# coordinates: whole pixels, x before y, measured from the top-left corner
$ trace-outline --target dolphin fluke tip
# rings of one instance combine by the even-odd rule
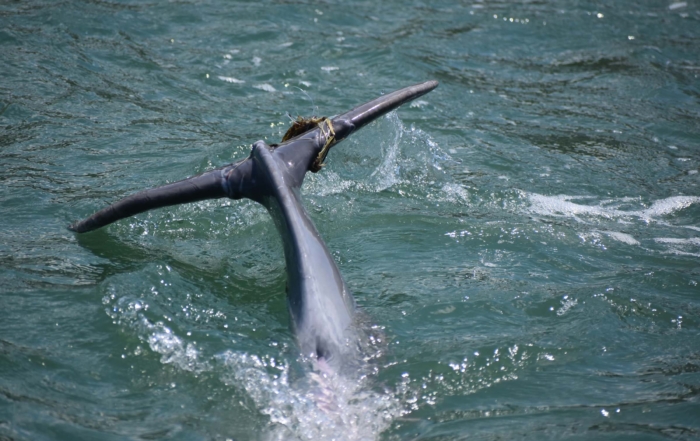
[[[421,96],[426,94],[435,89],[440,84],[435,79],[400,89],[382,96],[355,108],[350,111],[336,117],[332,119],[335,135],[335,142],[338,142],[345,138],[354,131],[364,126],[405,103],[416,99]]]
[[[91,231],[99,227],[92,227],[84,221],[78,221],[71,224],[67,225],[67,229],[72,232],[79,233],[85,233]]]
[[[423,83],[421,84],[423,85],[430,91],[438,87],[439,83],[437,80],[430,80]]]

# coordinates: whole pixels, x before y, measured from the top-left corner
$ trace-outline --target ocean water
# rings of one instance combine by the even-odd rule
[[[0,3],[0,440],[687,440],[700,438],[700,9],[697,1],[350,1],[36,1]],[[357,376],[329,379],[300,361],[285,305],[285,275],[281,244],[268,213],[250,201],[215,200],[148,212],[85,235],[72,234],[65,226],[132,192],[188,177],[247,155],[254,140],[279,141],[293,116],[333,116],[391,90],[430,79],[441,81],[438,89],[367,127],[333,149],[322,172],[308,176],[303,189],[304,202],[354,294],[369,344]]]

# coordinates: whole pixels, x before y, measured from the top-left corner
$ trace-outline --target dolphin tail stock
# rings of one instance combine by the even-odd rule
[[[196,176],[136,193],[120,200],[106,207],[83,220],[74,223],[68,226],[69,230],[79,233],[89,232],[125,218],[150,210],[162,207],[224,197],[232,197],[230,183],[225,178],[246,160],[239,162],[225,167],[212,170]]]

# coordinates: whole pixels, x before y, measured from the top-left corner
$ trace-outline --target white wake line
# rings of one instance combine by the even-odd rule
[[[653,202],[650,207],[642,210],[621,210],[615,207],[623,204],[627,204],[639,200],[634,198],[607,199],[596,205],[584,205],[571,202],[571,200],[592,199],[588,196],[575,196],[565,195],[547,196],[535,193],[523,192],[530,203],[529,212],[545,216],[570,217],[579,222],[586,224],[579,216],[596,216],[627,224],[631,223],[622,219],[637,218],[647,223],[655,223],[665,227],[690,229],[694,231],[700,231],[700,227],[689,225],[674,225],[658,218],[678,212],[700,202],[700,197],[694,196],[675,196],[662,199]],[[700,256],[696,253],[690,253],[677,247],[693,247],[700,246],[700,237],[686,238],[661,238],[652,239],[657,243],[666,245],[670,247],[669,253],[683,255]],[[617,241],[633,246],[641,246],[640,241],[630,234],[616,231],[592,229],[589,233],[584,233],[583,238],[589,234],[598,235],[605,235]]]
[[[542,215],[575,217],[581,215],[592,215],[610,219],[621,217],[637,217],[645,221],[656,221],[655,217],[663,216],[680,211],[696,203],[700,203],[700,197],[694,196],[674,196],[654,201],[650,207],[643,210],[635,210],[627,211],[596,205],[592,206],[577,204],[570,200],[591,199],[588,197],[563,195],[549,196],[532,193],[524,192],[530,203],[529,211]],[[622,198],[618,203],[627,203],[630,198]],[[691,229],[700,229],[690,226]],[[609,200],[605,202],[616,203]]]
[[[640,242],[631,235],[626,233],[619,232],[613,231],[593,231],[598,233],[604,234],[613,239],[630,245],[640,245]]]
[[[700,238],[695,237],[693,238],[689,238],[685,239],[679,238],[656,238],[654,239],[656,242],[668,244],[685,245],[691,245],[700,246]]]

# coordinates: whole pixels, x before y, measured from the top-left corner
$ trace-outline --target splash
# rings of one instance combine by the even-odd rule
[[[254,412],[264,419],[260,440],[308,440],[323,439],[343,441],[377,440],[389,429],[401,424],[407,414],[436,406],[444,397],[468,395],[502,382],[516,380],[520,371],[535,363],[550,363],[559,353],[526,342],[497,347],[483,348],[455,361],[434,363],[428,372],[411,374],[400,368],[406,361],[382,361],[381,353],[386,349],[385,335],[375,327],[365,326],[367,334],[362,340],[360,367],[355,372],[338,375],[321,370],[309,361],[293,357],[287,349],[275,345],[265,348],[241,350],[234,343],[230,349],[213,349],[206,343],[197,345],[189,333],[180,335],[177,330],[184,327],[174,316],[172,322],[164,323],[155,318],[164,316],[158,310],[160,296],[148,299],[127,295],[117,298],[116,287],[110,287],[103,301],[111,318],[128,333],[134,334],[151,352],[160,356],[160,363],[175,368],[183,375],[197,377],[202,373],[239,392],[252,403],[234,412]],[[559,316],[576,307],[576,299],[563,303]],[[447,308],[439,313],[452,314],[455,310]],[[235,439],[237,434],[221,434]]]
[[[396,184],[400,181],[400,167],[398,159],[401,139],[405,129],[403,125],[395,112],[393,112],[387,117],[395,127],[395,132],[393,141],[389,143],[384,152],[381,164],[374,170],[370,176],[374,184],[374,190],[378,192],[382,191]]]
[[[427,133],[414,127],[407,128],[395,111],[388,114],[350,142],[359,143],[354,147],[345,146],[334,148],[351,150],[354,158],[342,161],[340,150],[330,154],[329,167],[325,168],[323,173],[306,176],[303,191],[314,196],[323,196],[354,191],[377,193],[393,190],[403,197],[407,194],[402,187],[420,191],[429,190],[435,185],[436,199],[455,200],[466,200],[468,196],[463,186],[449,183],[443,168],[445,162],[454,161]],[[383,140],[378,145],[374,144],[377,139]],[[375,131],[381,131],[380,136]],[[374,169],[368,169],[375,164]]]
[[[262,355],[231,349],[215,354],[206,355],[208,347],[198,347],[189,335],[177,335],[176,327],[154,320],[155,314],[146,299],[129,296],[117,297],[115,287],[110,287],[102,302],[107,306],[106,312],[116,324],[133,334],[154,353],[160,355],[160,362],[188,374],[197,376],[205,372],[216,377],[224,384],[238,389],[251,399],[260,414],[267,418],[266,431],[260,438],[267,440],[300,440],[323,439],[343,441],[370,440],[378,439],[381,433],[390,427],[395,419],[406,412],[405,406],[392,390],[376,387],[376,367],[366,363],[352,374],[337,374],[319,369],[307,360],[291,359],[285,351]],[[377,353],[366,353],[360,358],[366,361],[375,357]],[[139,346],[133,355],[141,355],[142,351]]]
[[[262,413],[270,418],[270,430],[264,439],[273,440],[304,440],[323,439],[343,441],[376,439],[402,412],[400,403],[392,393],[375,391],[372,386],[370,377],[363,375],[353,378],[326,373],[310,372],[295,381],[291,379],[293,370],[290,364],[278,361],[273,357],[264,357],[231,351],[227,351],[217,357],[223,366],[223,378],[226,383],[244,389]]]
[[[126,326],[135,331],[139,339],[147,343],[152,351],[161,355],[161,364],[171,364],[182,370],[195,373],[199,373],[210,370],[210,366],[208,362],[201,360],[200,354],[194,344],[186,342],[175,334],[173,330],[160,321],[154,322],[148,319],[143,312],[148,311],[148,305],[144,300],[127,297],[121,297],[114,304],[107,308],[107,314],[113,319],[115,324]],[[114,295],[103,297],[103,304],[109,304],[115,296]]]

